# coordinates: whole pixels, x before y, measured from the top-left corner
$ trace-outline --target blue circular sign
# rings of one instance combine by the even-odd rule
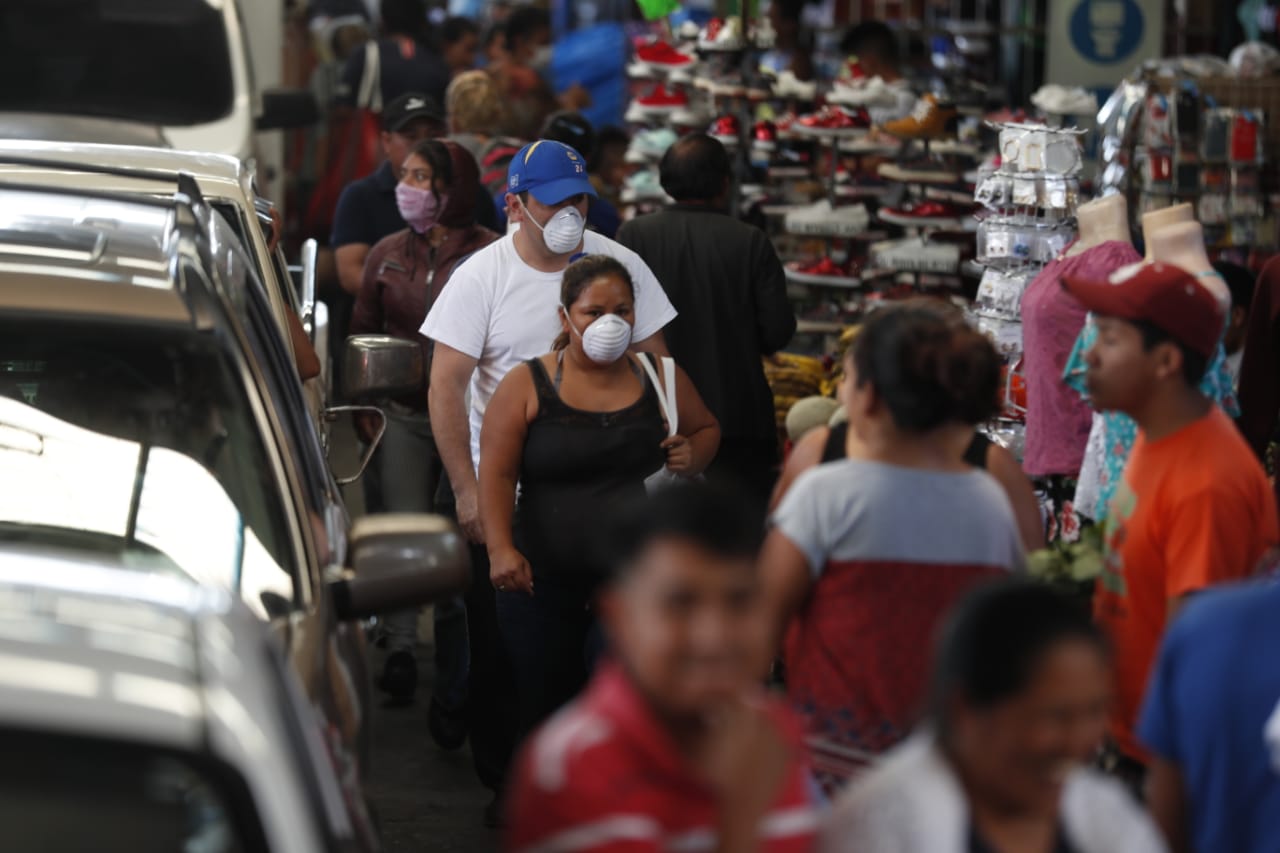
[[[1111,64],[1125,61],[1136,51],[1144,36],[1145,16],[1135,0],[1081,0],[1070,17],[1070,36],[1073,47],[1085,59],[1098,64]]]

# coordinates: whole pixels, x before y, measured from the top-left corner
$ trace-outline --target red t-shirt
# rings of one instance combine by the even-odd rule
[[[1264,471],[1231,420],[1215,405],[1209,413],[1172,435],[1148,444],[1140,431],[1111,505],[1105,532],[1106,557],[1095,595],[1095,616],[1109,635],[1115,648],[1116,696],[1111,715],[1111,733],[1122,752],[1144,761],[1146,755],[1134,731],[1148,679],[1166,623],[1170,602],[1209,585],[1250,575],[1264,552],[1280,538],[1274,499]]]
[[[677,849],[714,849],[718,806],[709,788],[699,779],[622,671],[615,664],[600,669],[583,696],[559,713],[537,732],[518,760],[511,789],[507,851],[605,851],[623,853]],[[798,853],[812,849],[818,823],[806,766],[798,759],[788,771],[777,802],[761,824],[761,850],[770,853]],[[799,730],[779,704],[769,707],[801,755]]]

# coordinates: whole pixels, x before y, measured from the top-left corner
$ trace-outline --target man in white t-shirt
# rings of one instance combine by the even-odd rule
[[[508,371],[524,361],[549,352],[561,328],[558,313],[563,272],[577,254],[607,254],[619,260],[630,272],[636,289],[634,349],[667,355],[662,330],[677,314],[649,267],[633,252],[604,237],[584,230],[588,198],[595,196],[582,155],[563,143],[544,140],[527,145],[511,160],[506,207],[518,229],[472,255],[457,268],[430,311],[419,332],[435,342],[429,390],[429,412],[434,436],[456,498],[458,523],[472,543],[473,583],[467,598],[469,629],[472,641],[472,750],[483,782],[500,792],[496,761],[485,762],[480,753],[489,752],[479,731],[489,725],[478,718],[487,708],[500,710],[504,703],[492,693],[503,678],[491,669],[486,646],[497,646],[496,619],[477,504],[480,428],[491,396]]]
[[[506,200],[511,220],[522,227],[469,257],[455,272],[421,327],[421,334],[435,341],[429,396],[431,424],[457,500],[458,520],[471,542],[483,543],[475,496],[481,421],[492,393],[509,370],[528,359],[548,353],[561,329],[558,313],[562,273],[576,254],[607,254],[620,260],[632,275],[636,289],[635,349],[666,354],[662,330],[677,314],[648,266],[633,252],[600,235],[584,231],[588,197],[595,197],[583,158],[568,145],[544,140],[525,146],[511,162]],[[469,384],[471,397],[469,417],[463,400]]]

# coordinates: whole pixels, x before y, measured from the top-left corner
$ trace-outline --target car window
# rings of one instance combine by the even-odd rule
[[[207,757],[160,749],[149,744],[116,742],[3,728],[0,732],[0,749],[17,772],[4,773],[0,788],[6,848],[15,850],[188,851],[195,853],[263,853],[268,849],[260,820],[244,780],[234,770]]]
[[[260,615],[266,615],[277,602],[292,603],[296,599],[293,547],[279,486],[238,371],[213,334],[79,323],[63,320],[0,321],[0,483],[0,539],[35,541],[117,555],[126,568],[179,575],[236,591]]]
[[[246,327],[254,356],[262,367],[270,398],[276,403],[274,409],[281,422],[288,450],[297,469],[307,506],[318,557],[323,562],[332,556],[327,536],[322,536],[329,490],[323,453],[304,398],[294,362],[285,347],[280,330],[272,318],[264,297],[255,290],[248,294]]]
[[[0,4],[0,77],[24,81],[23,86],[0,86],[0,110],[97,116],[163,125],[184,126],[214,122],[230,114],[234,100],[234,84],[229,42],[220,5],[203,0],[6,0]]]

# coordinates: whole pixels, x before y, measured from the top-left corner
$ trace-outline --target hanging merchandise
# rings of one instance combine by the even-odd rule
[[[1268,157],[1280,157],[1280,130],[1267,120],[1280,110],[1280,91],[1271,78],[1236,76],[1228,65],[1185,60],[1166,60],[1143,69],[1134,79],[1123,82],[1100,111],[1101,149],[1100,192],[1121,192],[1129,201],[1134,224],[1142,214],[1186,202],[1194,205],[1197,218],[1204,226],[1210,252],[1269,250],[1280,244],[1275,221],[1266,200],[1279,188],[1273,183],[1275,172],[1264,167]]]
[[[1082,166],[1080,139],[1084,132],[1074,128],[1052,128],[1037,124],[988,123],[998,131],[997,153],[991,169],[980,174],[974,192],[974,200],[986,209],[976,233],[976,261],[985,267],[969,320],[991,339],[1005,359],[1007,383],[1003,413],[991,437],[1002,442],[1017,433],[1019,454],[1025,446],[1025,424],[1027,408],[1021,303],[1029,283],[1049,264],[1056,262],[1076,237],[1075,216],[1080,197],[1079,179]]]

